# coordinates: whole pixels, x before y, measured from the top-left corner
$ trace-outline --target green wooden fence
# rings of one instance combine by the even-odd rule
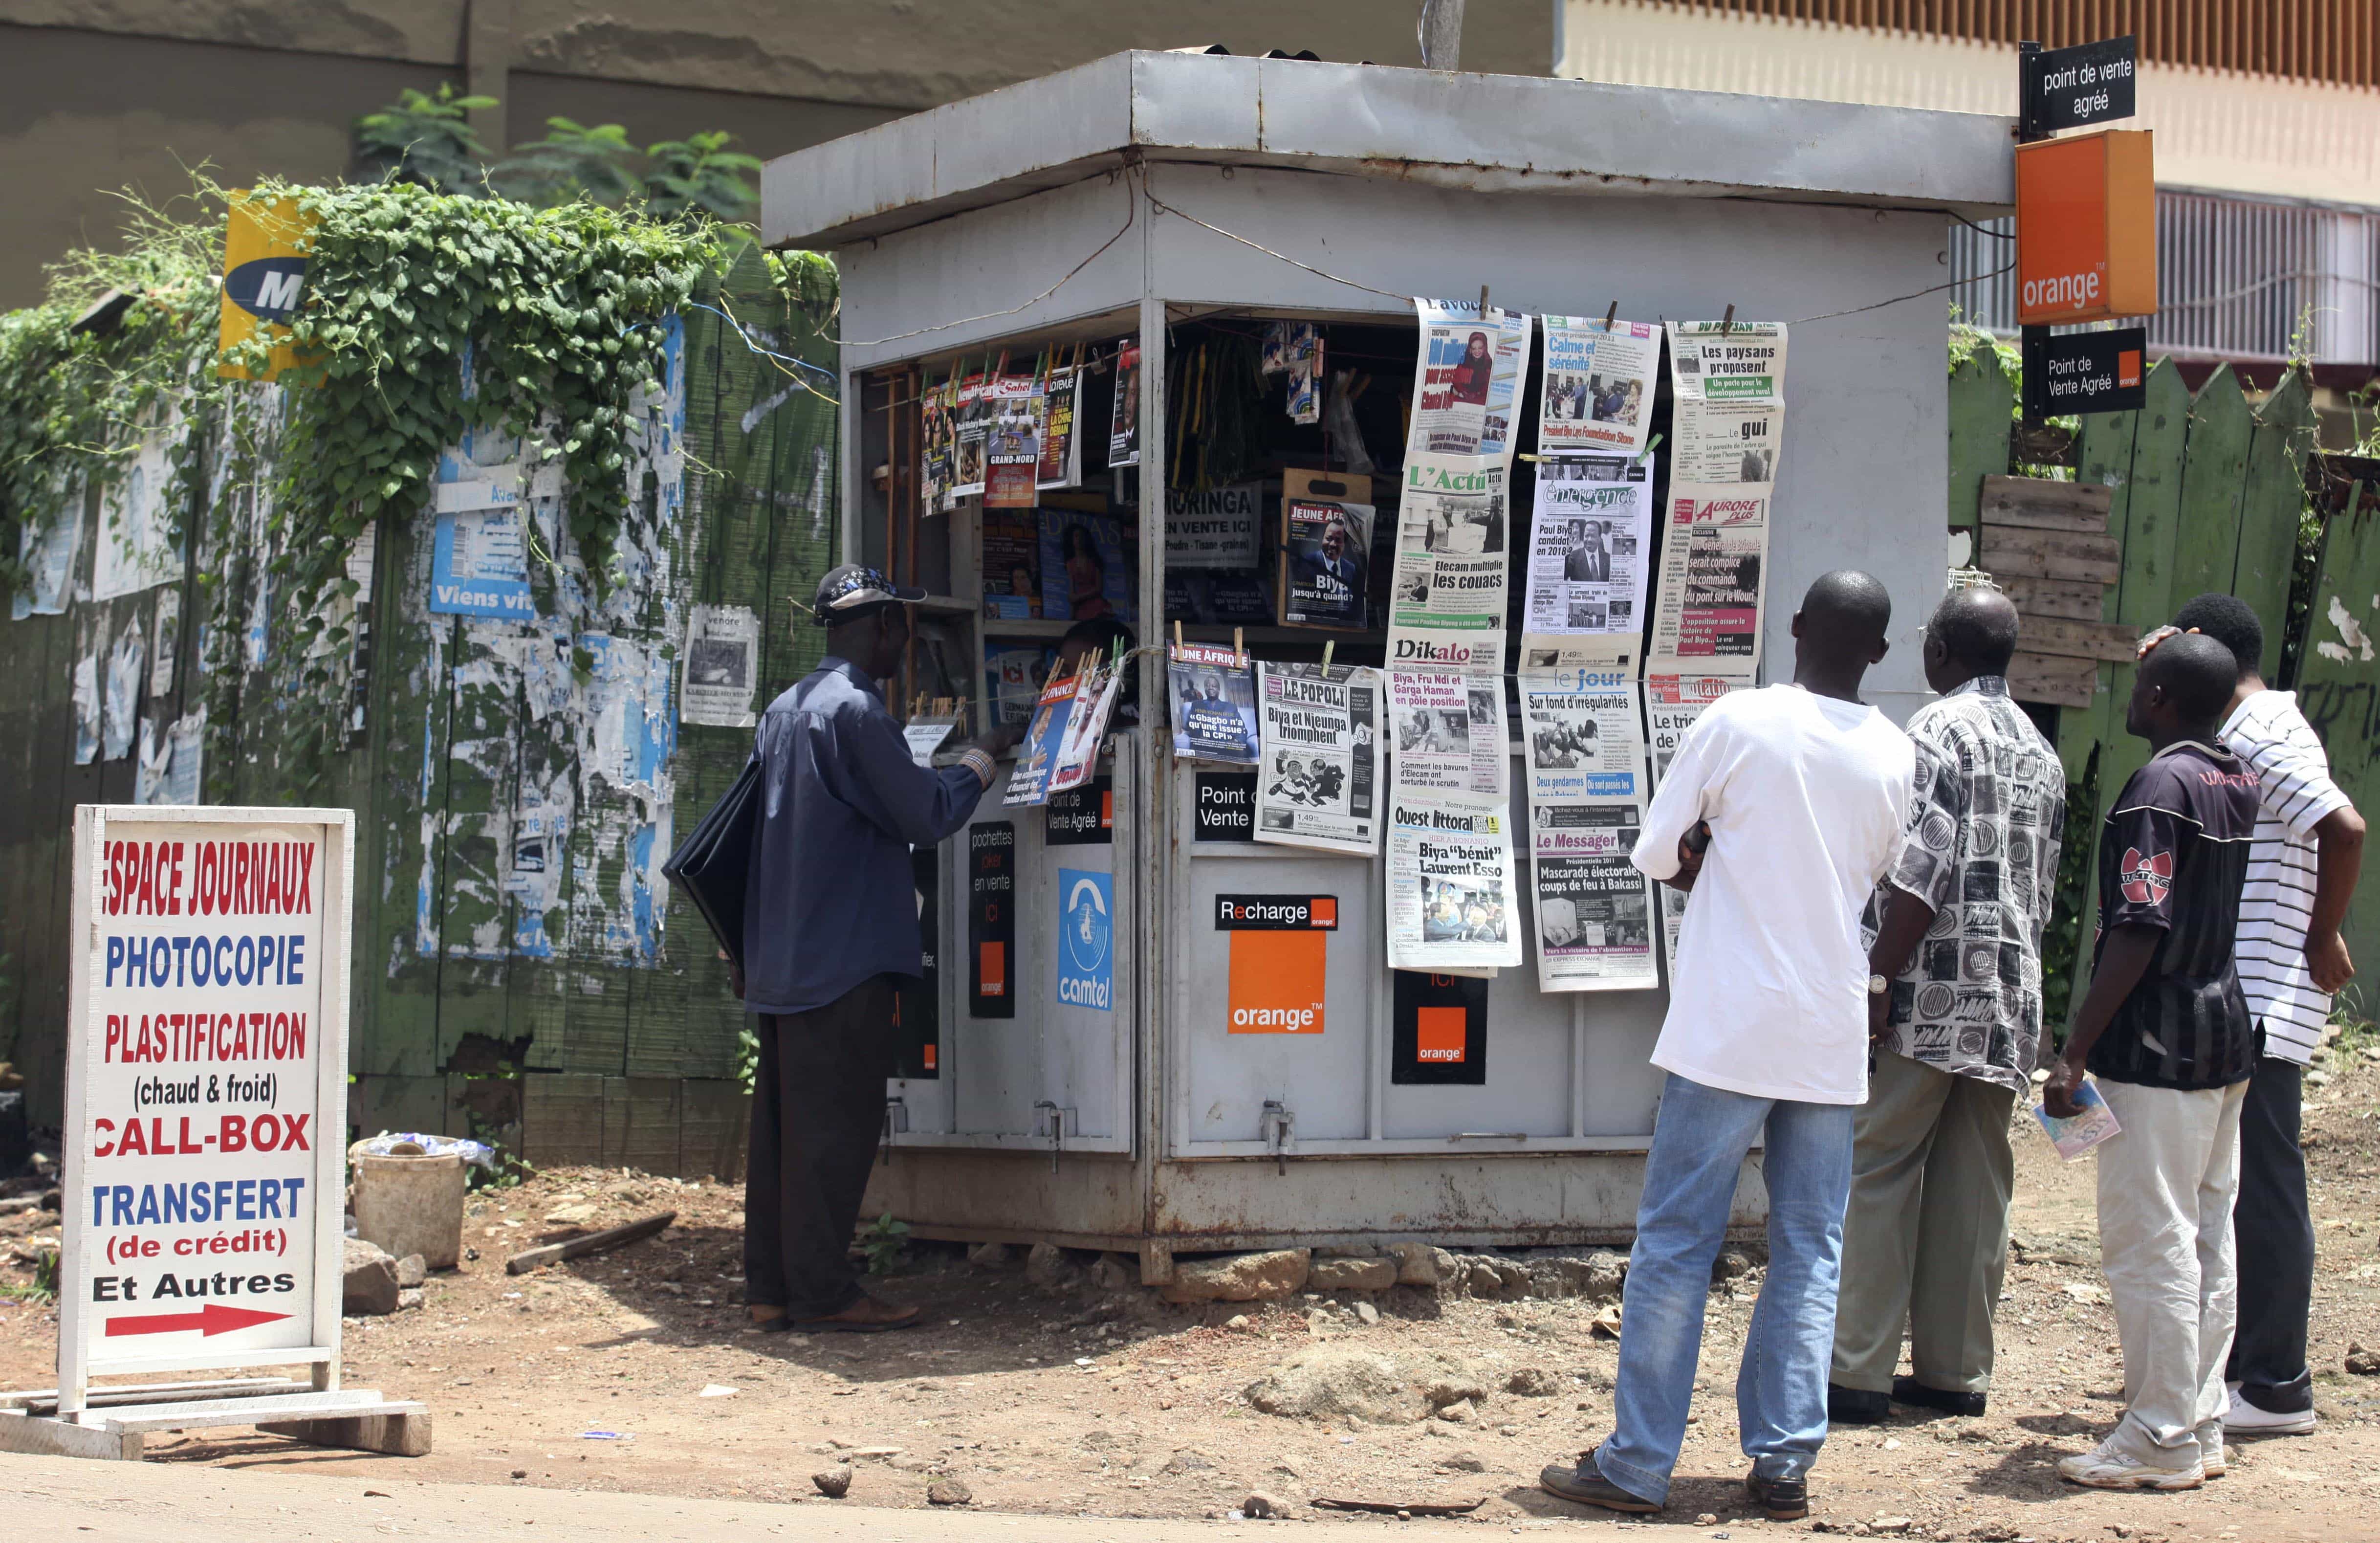
[[[2380,726],[2380,662],[2348,637],[2380,623],[2380,548],[2370,512],[2328,520],[2310,615],[2311,638],[2290,638],[2288,625],[2313,419],[2306,377],[2294,371],[2260,404],[2252,406],[2229,367],[2219,367],[2193,395],[2169,358],[2152,368],[2142,410],[2084,417],[2071,454],[2073,479],[2110,489],[2109,530],[2123,549],[2120,578],[2107,589],[2103,616],[2143,632],[2168,621],[2181,603],[2203,591],[2228,591],[2248,601],[2264,623],[2267,642],[2265,671],[2277,683],[2285,650],[2306,661],[2297,683],[2307,715],[2324,735],[2338,780],[2363,810],[2380,809],[2380,767],[2371,745]],[[2091,705],[2056,709],[2056,740],[2070,783],[2096,791],[2078,803],[2069,838],[2095,844],[2098,808],[2146,760],[2147,745],[2123,730],[2133,666],[2101,662]],[[1990,348],[1983,348],[1955,367],[1950,377],[1950,525],[1972,529],[1980,519],[1981,478],[2008,470],[2016,386]],[[2350,946],[2368,969],[2380,973],[2380,894],[2367,891],[2350,917]],[[2091,934],[2087,898],[2082,915],[2058,920]],[[2086,876],[2082,895],[2095,893],[2095,874]],[[2345,625],[2331,620],[2334,601]]]

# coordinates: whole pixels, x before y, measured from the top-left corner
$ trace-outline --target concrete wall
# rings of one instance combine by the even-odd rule
[[[480,131],[492,148],[539,135],[548,115],[624,124],[638,143],[722,128],[766,158],[914,111],[1128,49],[1220,43],[1238,53],[1311,48],[1328,59],[1418,63],[1409,0],[1321,0],[1299,7],[1231,0],[1193,7],[1123,0],[625,0],[597,11],[567,0],[0,0],[0,48],[10,62],[8,91],[0,94],[0,180],[10,191],[10,217],[0,229],[0,309],[40,299],[42,265],[68,246],[108,240],[116,223],[111,190],[132,183],[161,198],[188,187],[181,167],[212,161],[217,177],[235,184],[264,173],[323,179],[348,172],[351,121],[410,86],[429,91],[443,79],[504,99]],[[1463,63],[1487,72],[1547,74],[1552,65],[1555,0],[1471,0]]]

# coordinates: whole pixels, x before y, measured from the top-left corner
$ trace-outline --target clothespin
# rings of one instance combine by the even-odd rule
[[[1480,317],[1484,321],[1488,313],[1489,301],[1489,286],[1483,285],[1480,291],[1479,305]]]
[[[1330,671],[1335,646],[1335,639],[1327,639],[1321,662],[1322,673],[1327,679]]]
[[[1245,667],[1246,663],[1244,642],[1244,627],[1234,626],[1234,642],[1235,666]]]
[[[1722,337],[1729,335],[1731,331],[1732,321],[1736,308],[1732,303],[1726,307],[1725,314],[1722,321],[1721,333]]]
[[[1654,451],[1664,436],[1657,432],[1650,437],[1637,458],[1640,464],[1648,461]]]
[[[1612,331],[1615,323],[1617,304],[1616,299],[1609,304],[1602,328],[1608,333]]]
[[[1185,652],[1185,646],[1184,640],[1182,622],[1177,618],[1173,624],[1173,647],[1175,658],[1179,658]]]

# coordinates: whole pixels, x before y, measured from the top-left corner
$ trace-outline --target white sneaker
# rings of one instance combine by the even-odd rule
[[[2105,1440],[2086,1454],[2060,1459],[2057,1464],[2061,1478],[2082,1486],[2115,1489],[2187,1490],[2201,1488],[2206,1475],[2195,1453],[2186,1467],[2171,1468],[2148,1465],[2115,1449],[2111,1440]]]
[[[2217,1417],[2203,1423],[2195,1432],[2200,1450],[2202,1470],[2205,1478],[2211,1480],[2223,1477],[2228,1473],[2222,1422]]]
[[[2316,1428],[2319,1416],[2312,1409],[2291,1413],[2274,1413],[2264,1410],[2244,1400],[2235,1390],[2221,1421],[2224,1430],[2229,1434],[2246,1436],[2293,1435],[2312,1433]]]

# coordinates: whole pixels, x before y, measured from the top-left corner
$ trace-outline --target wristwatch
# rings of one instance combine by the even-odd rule
[[[1884,995],[1889,989],[1890,982],[1888,978],[1880,974],[1872,973],[1867,979],[1867,993],[1872,996]]]

